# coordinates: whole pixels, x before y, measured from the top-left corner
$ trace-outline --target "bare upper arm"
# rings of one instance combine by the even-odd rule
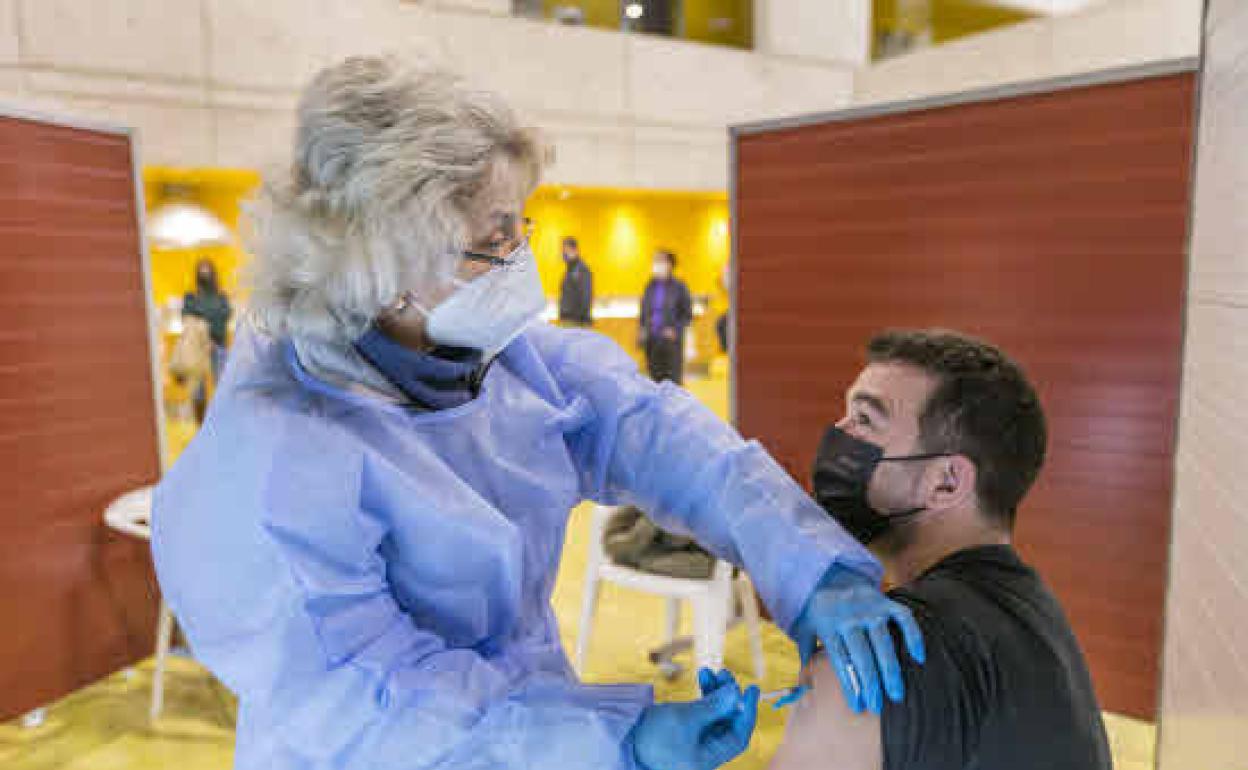
[[[813,687],[794,707],[782,745],[771,765],[769,770],[883,770],[880,716],[868,712],[858,715],[850,709],[842,692],[839,681],[825,657],[820,655],[803,671],[803,681]]]

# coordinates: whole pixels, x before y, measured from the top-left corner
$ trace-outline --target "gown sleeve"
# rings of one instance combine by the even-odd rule
[[[583,496],[607,504],[632,503],[648,513],[662,528],[692,536],[715,555],[745,568],[779,626],[790,629],[819,581],[834,564],[878,581],[882,569],[874,557],[825,513],[756,441],[747,441],[684,390],[669,383],[656,384],[641,375],[632,360],[611,340],[591,332],[541,329],[529,335],[567,400],[585,416],[566,438],[580,474]]]

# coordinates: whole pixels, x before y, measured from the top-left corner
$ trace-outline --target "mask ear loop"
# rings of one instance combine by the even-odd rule
[[[920,515],[928,510],[925,506],[904,511],[888,513],[876,512],[880,517],[890,520],[905,520]]]
[[[918,461],[953,456],[952,453],[943,452],[894,457],[881,457],[876,463],[891,461],[895,462]],[[927,511],[928,507],[924,506],[908,510],[888,513],[876,511],[877,515],[889,520],[893,521],[910,519]]]
[[[414,309],[421,314],[423,318],[428,319],[429,313],[410,291],[403,291],[396,301],[385,307],[370,320],[365,328],[365,332],[372,330],[383,331],[379,324],[383,317],[388,316],[397,318],[405,313],[410,309]]]
[[[936,453],[931,453],[890,457],[886,456],[880,457],[876,462],[894,462],[917,461],[954,456],[954,453],[944,452],[938,452]]]
[[[388,308],[388,312],[396,315],[400,315],[406,312],[410,309],[416,310],[423,318],[428,319],[432,311],[425,307],[415,296],[410,290],[403,292],[395,304]]]

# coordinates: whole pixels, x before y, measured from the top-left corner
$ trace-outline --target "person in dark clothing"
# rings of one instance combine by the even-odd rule
[[[224,362],[228,336],[228,326],[232,313],[232,308],[227,295],[220,291],[215,264],[207,258],[201,258],[196,265],[196,291],[184,294],[182,315],[200,318],[207,324],[212,343],[211,364],[213,383],[219,378]],[[202,423],[206,409],[208,396],[206,386],[201,383],[194,395],[194,407],[198,422]]]
[[[592,325],[593,287],[592,273],[580,255],[578,242],[575,237],[568,236],[563,239],[562,254],[566,267],[561,287],[559,307],[559,319],[566,324],[578,325],[587,327]]]
[[[671,251],[659,250],[654,257],[652,267],[653,276],[644,291],[639,322],[639,343],[645,353],[650,377],[656,381],[669,380],[678,384],[683,383],[684,345],[685,333],[693,318],[691,295],[685,283],[673,276],[677,258]]]
[[[201,318],[208,324],[212,340],[217,347],[223,349],[227,346],[228,324],[233,311],[227,296],[220,291],[215,264],[207,258],[201,258],[196,265],[196,291],[185,294],[182,310],[184,314]]]
[[[922,630],[927,652],[924,665],[903,661],[905,701],[884,703],[881,715],[851,709],[841,695],[843,686],[826,666],[811,666],[803,680],[814,688],[800,701],[772,770],[827,768],[844,770],[1110,770],[1112,761],[1102,717],[1082,652],[1060,605],[1035,570],[1023,562],[1011,544],[1017,508],[1039,473],[1046,451],[1047,425],[1036,393],[1017,364],[988,344],[952,332],[891,332],[876,337],[868,347],[868,364],[848,393],[846,417],[827,430],[815,461],[813,483],[815,495],[824,508],[882,560],[893,599],[907,607]],[[881,628],[874,645],[899,643]]]
[[[726,354],[730,352],[730,342],[729,335],[731,323],[731,304],[717,319],[715,329],[721,352]],[[721,286],[731,303],[732,295],[732,279],[731,266],[726,264],[721,273]]]

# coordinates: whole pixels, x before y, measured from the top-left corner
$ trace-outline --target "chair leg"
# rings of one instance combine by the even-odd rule
[[[706,667],[717,670],[723,667],[723,655],[727,624],[726,609],[727,603],[721,592],[712,590],[692,600],[694,619],[695,659],[699,667]]]
[[[712,613],[709,597],[699,596],[691,600],[693,626],[695,666],[699,669],[705,667],[715,669],[718,668],[713,665],[713,648],[711,624],[708,616]]]
[[[152,693],[149,714],[150,719],[154,721],[159,717],[163,710],[164,696],[164,675],[174,629],[174,619],[171,609],[167,603],[162,600],[160,606],[156,642],[155,662],[152,685]]]
[[[588,576],[583,595],[582,608],[575,653],[575,668],[578,676],[584,677],[587,654],[592,635],[593,625],[601,587],[601,582],[596,572]]]
[[[760,615],[756,596],[751,584],[745,577],[741,577],[736,582],[737,593],[749,636],[754,666],[755,678],[760,681],[764,679],[765,673],[765,659],[762,644]]]
[[[728,630],[732,613],[732,586],[730,580],[720,584],[712,594],[712,608],[713,614],[709,620],[713,633],[711,637],[712,646],[712,658],[715,669],[724,667],[724,657]]]
[[[679,625],[681,606],[681,600],[677,598],[667,598],[666,603],[664,646],[675,640],[679,629]]]

